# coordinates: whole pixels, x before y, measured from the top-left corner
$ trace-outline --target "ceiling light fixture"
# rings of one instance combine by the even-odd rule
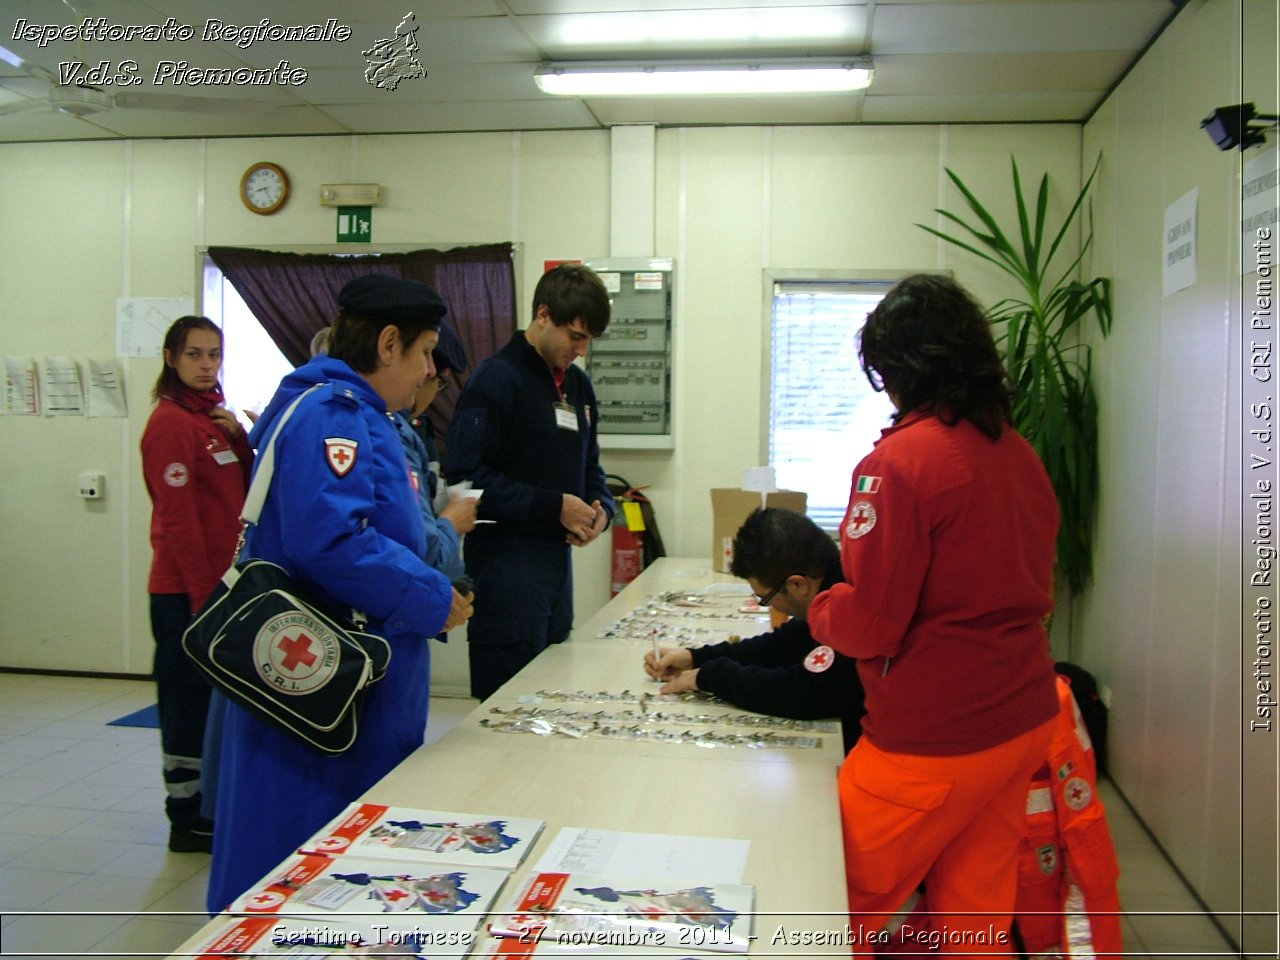
[[[535,72],[535,82],[544,93],[580,97],[618,96],[753,95],[851,92],[867,88],[873,76],[872,62],[867,58],[817,58],[800,60],[669,62],[587,62],[542,64]]]

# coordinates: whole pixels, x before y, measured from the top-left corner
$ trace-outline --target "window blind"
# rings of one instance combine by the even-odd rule
[[[871,390],[858,362],[857,338],[868,314],[892,285],[891,281],[783,281],[775,283],[773,292],[769,437],[769,462],[775,469],[779,486],[808,493],[808,515],[824,529],[835,530],[847,507],[853,467],[872,447],[894,410],[886,395]]]

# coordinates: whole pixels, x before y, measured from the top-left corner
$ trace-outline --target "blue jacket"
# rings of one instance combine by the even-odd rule
[[[510,342],[478,367],[459,398],[447,435],[444,472],[451,483],[471,479],[475,488],[483,490],[478,516],[497,521],[494,531],[564,541],[565,531],[560,522],[563,493],[576,495],[588,504],[598,500],[611,519],[616,508],[600,465],[597,432],[599,412],[590,378],[577,366],[569,366],[563,388],[565,401],[575,409],[577,431],[557,427],[554,408],[560,397],[547,364],[527,340],[523,331],[517,331]]]
[[[427,637],[439,633],[448,617],[453,594],[449,579],[424,561],[426,535],[400,437],[381,397],[343,361],[320,355],[286,377],[251,434],[252,445],[265,447],[278,417],[296,396],[318,382],[326,385],[302,401],[276,442],[275,475],[260,521],[248,534],[245,555],[278,562],[293,574],[314,584],[330,597],[367,614],[374,629],[390,638],[397,636]],[[336,459],[347,455],[331,445],[335,439],[354,443],[354,463],[343,473],[329,462],[327,450],[334,449]]]
[[[250,436],[256,446],[265,446],[281,413],[299,393],[318,383],[327,384],[303,399],[277,439],[275,472],[262,516],[247,538],[246,555],[278,562],[294,575],[314,583],[334,599],[365,612],[391,645],[392,657],[385,677],[369,689],[362,706],[359,734],[351,749],[339,756],[325,756],[271,726],[248,711],[225,701],[216,797],[217,834],[208,887],[208,908],[219,911],[422,744],[428,715],[431,640],[446,621],[453,593],[448,578],[423,561],[424,530],[400,438],[381,398],[346,363],[322,355],[287,376]]]
[[[445,574],[453,582],[464,576],[464,566],[460,553],[460,538],[452,523],[447,519],[436,515],[433,505],[433,497],[436,485],[431,469],[431,457],[424,441],[402,411],[396,414],[394,418],[408,464],[412,483],[418,497],[426,538],[425,558],[428,564]]]

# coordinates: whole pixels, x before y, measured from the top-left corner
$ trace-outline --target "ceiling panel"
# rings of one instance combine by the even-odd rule
[[[1129,61],[1125,51],[1087,51],[1067,53],[936,54],[887,55],[875,58],[875,81],[869,94],[878,97],[931,94],[944,91],[951,95],[982,95],[1006,92],[1053,91],[1103,91],[1122,73]]]
[[[13,66],[0,60],[0,141],[97,137],[265,136],[282,133],[386,132],[597,127],[624,121],[666,125],[1081,121],[1175,11],[1169,0],[697,0],[415,0],[275,0],[267,4],[238,0],[0,0],[0,44],[35,66]],[[533,71],[543,59],[563,60],[853,56],[873,56],[877,76],[866,95],[578,101],[545,96],[533,85]],[[161,110],[107,109],[83,119],[53,114],[45,101],[60,62],[136,61],[139,83],[125,90],[271,104],[271,111],[212,115]],[[201,26],[211,19],[249,28],[267,18],[269,27],[321,24],[331,17],[352,32],[346,41],[162,41],[57,40],[45,44],[12,38],[19,18],[38,25],[79,24],[85,17],[100,18],[111,29],[175,21]],[[392,35],[408,9],[415,13],[417,58],[427,73],[385,90],[366,82],[364,51]],[[274,68],[283,60],[306,71],[305,83],[256,85],[155,83],[156,66],[166,60],[198,68]],[[39,101],[39,110],[5,114],[7,104]]]
[[[1024,116],[1037,116],[1037,122],[1073,121],[1089,109],[1097,98],[1090,92],[1053,92],[1011,93],[971,97],[960,95],[944,95],[888,97],[866,97],[862,120],[869,123],[992,123],[1021,122]]]
[[[1097,0],[1074,0],[1063,2],[1042,1],[1018,3],[898,3],[877,8],[875,16],[875,53],[984,53],[1113,49],[1140,50],[1171,13],[1169,0],[1126,0],[1122,2],[1101,2]]]
[[[553,101],[545,98],[537,101],[485,101],[397,106],[332,107],[329,111],[333,117],[357,132],[372,133],[394,132],[401,133],[429,132],[438,130],[459,131],[480,131],[581,128],[599,126],[594,119],[578,101],[569,99]]]

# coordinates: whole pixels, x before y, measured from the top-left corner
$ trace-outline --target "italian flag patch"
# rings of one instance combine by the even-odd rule
[[[877,476],[861,475],[856,478],[855,491],[859,493],[873,494],[878,492],[881,482],[881,478]]]

